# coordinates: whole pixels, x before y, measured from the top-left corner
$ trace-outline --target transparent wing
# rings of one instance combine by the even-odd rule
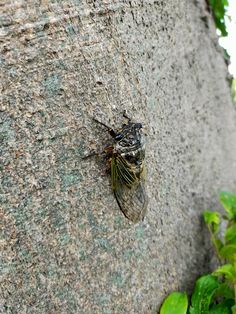
[[[125,159],[121,156],[112,156],[111,167],[112,187],[117,201],[120,208],[126,217],[132,221],[137,222],[143,219],[145,215],[147,207],[147,198],[145,189],[144,180],[141,173],[138,177],[131,165],[127,163]]]

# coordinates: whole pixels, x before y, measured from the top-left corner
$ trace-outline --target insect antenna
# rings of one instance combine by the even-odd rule
[[[98,120],[95,118],[93,118],[94,121],[100,124],[104,127],[106,128],[110,135],[114,138],[117,136],[117,133],[111,128],[102,122]]]

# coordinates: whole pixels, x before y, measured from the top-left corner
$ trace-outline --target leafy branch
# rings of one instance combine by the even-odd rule
[[[220,31],[221,32],[221,36],[224,37],[228,35],[226,28],[225,21],[226,12],[226,8],[228,5],[228,0],[209,0],[209,4],[213,12],[213,14],[216,26]]]
[[[225,192],[220,192],[220,201],[226,213],[222,217],[218,212],[206,211],[203,213],[204,219],[210,233],[212,242],[221,265],[211,274],[205,275],[199,278],[196,282],[193,294],[189,303],[186,293],[176,292],[171,293],[164,301],[159,314],[236,314],[236,195]],[[222,219],[226,220],[227,226],[222,237],[220,231],[220,226]]]

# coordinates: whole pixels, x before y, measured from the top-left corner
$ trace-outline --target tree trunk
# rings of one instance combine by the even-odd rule
[[[217,41],[213,21],[202,0],[160,1],[149,0],[115,1],[70,0],[64,1],[5,1],[1,8],[2,34],[1,45],[2,103],[0,108],[1,174],[0,196],[1,210],[1,289],[2,313],[155,313],[166,294],[172,290],[192,288],[195,277],[208,270],[211,256],[209,236],[201,220],[201,211],[208,208],[217,209],[217,196],[220,189],[236,191],[236,116],[227,80],[227,68]],[[103,159],[99,157],[82,158],[92,150],[102,150],[110,135],[92,120],[93,116],[114,128],[120,128],[123,109],[134,121],[144,123],[147,135],[146,162],[146,183],[149,200],[148,210],[144,221],[134,224],[122,215],[112,192],[110,179]]]

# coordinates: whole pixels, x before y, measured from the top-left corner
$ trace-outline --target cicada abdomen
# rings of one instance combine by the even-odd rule
[[[96,120],[98,122],[107,128],[114,140],[113,145],[106,148],[105,150],[109,159],[111,173],[112,187],[115,197],[120,208],[126,217],[132,221],[137,222],[143,219],[145,215],[147,207],[147,198],[145,188],[144,168],[145,148],[145,138],[142,132],[142,123],[134,123],[128,118],[128,123],[123,125],[117,132],[108,127],[104,124]]]

